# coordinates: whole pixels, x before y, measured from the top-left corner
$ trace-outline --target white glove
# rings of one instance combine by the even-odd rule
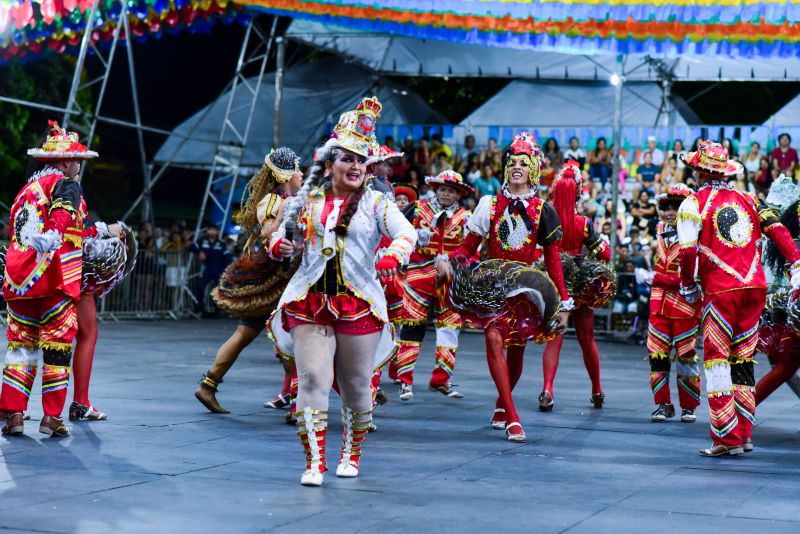
[[[559,308],[558,312],[569,312],[575,309],[574,299],[570,297],[568,300],[564,300],[560,302]]]
[[[429,244],[432,233],[429,229],[425,228],[418,228],[417,231],[417,246],[425,246]]]
[[[62,246],[63,240],[61,235],[57,230],[52,229],[43,233],[35,234],[28,239],[28,245],[40,254],[47,254],[57,250]]]
[[[793,289],[800,289],[800,259],[791,266],[789,270],[790,274],[790,284]]]

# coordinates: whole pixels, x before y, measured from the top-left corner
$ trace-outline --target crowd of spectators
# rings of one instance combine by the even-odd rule
[[[619,274],[617,296],[612,307],[612,323],[617,329],[633,333],[634,339],[643,340],[647,322],[649,291],[647,285],[636,283],[636,269],[652,270],[657,220],[656,197],[675,183],[683,183],[693,188],[697,188],[697,178],[684,165],[678,156],[687,151],[695,151],[701,139],[697,139],[688,147],[679,139],[660,145],[654,137],[649,137],[643,146],[620,152],[618,181],[619,197],[617,207],[617,242],[614,268]],[[433,135],[416,141],[407,137],[399,147],[392,137],[385,137],[385,145],[404,154],[391,168],[389,179],[395,183],[408,183],[418,188],[421,198],[431,198],[433,194],[424,183],[424,177],[449,169],[458,170],[475,189],[475,194],[463,200],[466,208],[473,208],[481,196],[495,194],[502,185],[502,149],[495,139],[489,139],[485,146],[478,146],[472,134],[465,137],[462,144],[454,148],[445,143],[439,135]],[[571,137],[563,150],[555,138],[545,139],[542,148],[546,159],[539,191],[546,199],[551,184],[563,164],[569,160],[576,160],[584,170],[584,183],[579,211],[593,220],[598,231],[611,240],[612,212],[613,147],[602,136],[585,147],[577,137]],[[765,198],[773,180],[781,174],[793,177],[800,173],[797,151],[791,147],[791,136],[787,133],[778,135],[776,147],[767,154],[757,141],[743,147],[731,139],[722,139],[732,158],[742,162],[745,171],[730,180],[735,188]]]

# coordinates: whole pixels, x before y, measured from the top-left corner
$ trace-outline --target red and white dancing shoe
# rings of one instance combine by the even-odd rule
[[[106,413],[100,411],[90,404],[87,406],[73,401],[69,409],[69,421],[77,421],[81,420],[94,421],[107,420],[108,417]]]
[[[358,476],[362,445],[372,420],[372,412],[354,412],[350,407],[342,409],[343,433],[343,441],[339,464],[336,471],[336,476],[344,478],[352,478]]]
[[[264,403],[263,406],[266,408],[277,409],[281,409],[286,407],[290,405],[292,401],[291,395],[284,395],[280,393],[274,398],[270,401]]]
[[[314,410],[307,406],[304,410],[296,412],[298,432],[306,457],[306,468],[301,477],[301,485],[308,486],[322,486],[324,474],[327,470],[327,464],[325,456],[327,427],[327,411]]]
[[[501,430],[505,430],[506,426],[506,416],[504,408],[496,408],[490,421],[490,425],[492,429]]]
[[[525,442],[527,439],[526,435],[521,426],[520,422],[512,422],[507,424],[505,429],[506,435],[506,440],[514,442]]]

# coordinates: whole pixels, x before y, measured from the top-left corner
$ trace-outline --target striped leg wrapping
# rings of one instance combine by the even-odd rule
[[[652,354],[657,353],[663,353],[668,355],[671,351],[672,341],[671,337],[667,334],[660,331],[651,323],[648,328],[647,347],[648,353]]]
[[[733,396],[732,394],[716,396],[708,398],[710,413],[711,432],[712,436],[719,438],[725,437],[737,427],[738,421]]]
[[[325,456],[328,412],[320,410],[312,410],[309,406],[301,410],[296,412],[297,424],[298,429],[297,432],[303,446],[306,458],[306,470],[317,470],[321,473],[327,472],[327,465]]]
[[[733,336],[733,331],[730,325],[714,307],[712,302],[705,307],[702,316],[704,343],[706,347],[706,352],[710,352],[709,348],[718,354],[729,356],[731,352],[731,344]]]
[[[413,373],[420,350],[421,343],[412,341],[400,341],[400,345],[396,357],[397,376],[406,383],[411,383],[413,380]]]
[[[372,411],[356,412],[348,407],[342,409],[343,435],[342,449],[340,459],[340,465],[344,463],[352,466],[358,469],[361,455],[361,449],[370,424],[372,420]]]
[[[70,373],[70,368],[67,366],[57,366],[44,364],[42,368],[42,403],[44,414],[55,417],[60,417],[66,400],[67,391]]]
[[[669,372],[656,371],[654,372],[650,372],[650,384],[654,399],[655,404],[666,404],[670,403],[669,376]]]
[[[3,390],[7,387],[17,390],[27,397],[31,396],[31,389],[33,385],[37,371],[37,366],[33,365],[15,364],[5,364],[3,371]]]
[[[755,388],[748,386],[742,386],[736,385],[734,388],[734,403],[736,411],[740,417],[745,419],[752,425],[755,421],[755,413],[756,409],[755,398]]]

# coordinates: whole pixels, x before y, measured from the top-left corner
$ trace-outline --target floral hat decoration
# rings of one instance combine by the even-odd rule
[[[98,153],[89,149],[84,145],[79,142],[79,135],[75,132],[68,132],[63,128],[60,127],[57,121],[49,120],[50,132],[42,146],[38,148],[32,148],[27,151],[27,155],[41,161],[46,161],[72,159],[79,159],[86,160],[98,157]]]

